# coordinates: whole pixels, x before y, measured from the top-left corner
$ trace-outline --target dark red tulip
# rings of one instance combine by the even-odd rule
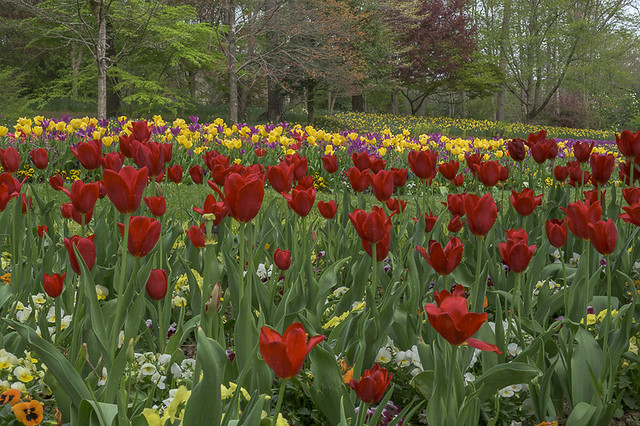
[[[19,181],[8,172],[0,173],[0,185],[5,185],[9,194],[17,193],[21,192],[22,182]]]
[[[129,221],[129,233],[127,243],[128,251],[135,257],[144,257],[154,248],[160,236],[161,230],[161,224],[155,219],[151,219],[144,216],[132,216]],[[119,223],[118,226],[122,236],[124,233],[124,225]]]
[[[381,170],[375,174],[369,174],[368,178],[372,191],[374,195],[379,201],[383,202],[388,200],[392,196],[394,188],[394,173],[390,171]]]
[[[69,256],[69,259],[72,269],[76,274],[81,275],[80,267],[74,250],[74,246],[78,250],[89,271],[93,268],[96,258],[96,248],[93,239],[93,235],[87,238],[84,238],[74,234],[70,239],[66,238],[64,240],[64,244]]]
[[[164,153],[164,160],[163,160],[165,164],[170,163],[172,159],[173,145],[173,143],[169,142],[167,143],[163,143],[159,144],[162,149],[163,149]]]
[[[244,223],[251,221],[259,212],[264,196],[264,176],[253,174],[242,176],[236,173],[232,173],[225,178],[224,194],[210,181],[208,181],[209,185],[219,194],[229,210],[229,215],[238,221]]]
[[[390,242],[391,240],[389,231],[383,237],[381,241],[376,244],[376,261],[381,262],[387,257],[390,250]],[[373,257],[372,244],[365,242],[365,240],[361,239],[362,245],[366,253],[371,257]]]
[[[91,210],[85,214],[82,213],[75,209],[72,203],[63,203],[60,207],[61,213],[64,218],[69,219],[73,219],[77,223],[81,225],[86,225],[91,221],[93,210]]]
[[[52,188],[57,191],[62,190],[64,187],[64,179],[60,174],[56,174],[56,175],[50,177],[49,179],[49,183]]]
[[[61,275],[56,273],[57,274],[50,275],[44,272],[43,277],[43,285],[44,289],[48,296],[53,298],[57,298],[61,294],[63,290],[63,286],[66,275],[66,272]]]
[[[632,188],[626,188],[622,189],[623,196],[626,202],[630,205],[640,201],[640,188],[634,187],[630,187]]]
[[[212,214],[216,217],[213,221],[214,226],[218,226],[221,222],[228,214],[228,209],[224,201],[216,201],[216,200],[213,194],[208,194],[205,200],[204,205],[202,209],[198,207],[193,207],[193,211],[194,211],[202,215],[207,214]]]
[[[306,189],[315,188],[315,179],[313,176],[307,175],[297,181],[297,183],[296,188],[301,189]]]
[[[183,171],[182,167],[178,164],[175,165],[167,168],[167,175],[170,181],[171,181],[176,184],[181,182],[183,175]]]
[[[640,131],[634,133],[628,130],[623,130],[620,135],[617,134],[615,135],[618,148],[623,155],[627,157],[636,157],[640,156]]]
[[[307,355],[315,345],[321,342],[325,339],[324,335],[313,336],[307,342],[307,334],[304,327],[301,323],[292,323],[285,331],[283,335],[266,326],[261,328],[259,339],[259,346],[261,355],[264,360],[279,378],[284,379],[289,379],[295,376],[301,370]]]
[[[293,181],[293,177],[294,165],[281,162],[276,166],[267,168],[266,177],[270,184],[276,192],[283,193],[289,192],[291,189]]]
[[[381,207],[373,206],[372,211],[368,213],[358,208],[351,213],[349,213],[349,217],[358,234],[362,240],[370,244],[375,244],[381,241],[385,235],[389,233],[392,225],[391,218],[393,214],[387,218],[384,211]]]
[[[536,133],[530,133],[527,138],[526,144],[530,147],[540,142],[544,142],[546,138],[546,130],[543,129]]]
[[[282,250],[278,248],[275,250],[274,257],[274,262],[279,269],[283,271],[288,270],[291,264],[291,259],[290,250]]]
[[[254,150],[254,154],[259,158],[262,158],[265,154],[266,156],[266,150],[263,148],[257,148]]]
[[[107,169],[115,171],[116,173],[120,171],[123,165],[125,156],[122,153],[114,151],[103,155],[101,159],[101,163],[103,170]]]
[[[358,152],[360,153],[352,152],[352,161],[355,167],[359,169],[360,171],[364,171],[371,168],[371,160],[372,156],[366,152]]]
[[[567,225],[565,219],[560,220],[556,219],[546,221],[545,225],[547,237],[551,245],[557,248],[561,248],[566,244],[567,238]]]
[[[380,157],[374,154],[370,154],[370,167],[371,173],[375,174],[382,170],[386,169],[386,161],[385,161]]]
[[[450,220],[447,226],[448,231],[452,233],[456,233],[460,231],[464,225],[466,223],[461,220],[461,216],[457,215],[454,215]]]
[[[568,204],[565,210],[566,214],[568,227],[571,232],[578,237],[584,240],[589,240],[589,223],[594,223],[601,219],[602,212],[602,208],[599,202],[594,203],[588,206],[581,200]]]
[[[420,179],[433,179],[437,172],[437,152],[429,150],[425,150],[423,151],[411,151],[408,156],[408,161],[411,169],[416,176]]]
[[[464,198],[465,214],[467,218],[467,224],[469,229],[474,235],[483,236],[487,234],[495,222],[497,217],[497,207],[491,193],[479,197],[474,194],[466,194]]]
[[[614,168],[615,162],[614,156],[611,154],[603,155],[605,154],[597,154],[595,153],[591,155],[590,164],[592,169],[591,178],[597,185],[603,185],[608,182],[609,178],[610,178]]]
[[[162,196],[154,196],[150,197],[144,197],[145,203],[151,212],[154,217],[160,217],[164,215],[167,207],[165,198]]]
[[[138,209],[143,195],[144,188],[146,187],[148,176],[148,169],[144,167],[138,170],[131,166],[125,166],[117,173],[111,170],[103,170],[103,184],[108,196],[118,211],[125,214],[134,212]]]
[[[502,182],[506,182],[508,179],[509,175],[509,171],[508,167],[504,166],[500,166],[499,169],[499,181]]]
[[[386,205],[389,210],[398,214],[402,212],[406,209],[407,203],[407,201],[400,200],[396,198],[394,198],[386,201]]]
[[[425,220],[425,231],[426,233],[431,232],[434,227],[436,222],[437,222],[438,217],[432,214],[434,213],[430,212],[424,216]]]
[[[581,175],[579,175],[578,179],[574,179],[571,175],[568,183],[573,187],[578,186],[582,186],[586,184],[586,183],[590,181],[590,174],[589,172],[585,170]],[[579,169],[573,169],[574,170],[579,172]],[[570,174],[571,174],[572,170],[571,168],[570,170]]]
[[[573,145],[573,150],[574,156],[579,163],[583,163],[589,160],[592,151],[594,146],[594,143],[589,144],[588,142],[581,141],[577,142]]]
[[[603,200],[605,196],[607,190],[599,191],[596,189],[589,191],[584,191],[583,193],[586,201],[590,204]]]
[[[163,300],[167,292],[167,275],[165,269],[152,269],[151,271],[145,287],[147,293],[150,298],[157,301]]]
[[[369,181],[368,177],[371,171],[367,170],[361,171],[356,167],[352,167],[348,169],[348,173],[346,172],[354,192],[363,192],[369,185]]]
[[[39,225],[37,228],[37,233],[39,237],[39,238],[43,238],[45,234],[48,234],[48,229],[47,225]]]
[[[133,154],[131,145],[135,138],[133,134],[129,135],[123,135],[119,136],[119,143],[118,147],[120,152],[127,158],[132,158]]]
[[[230,157],[221,155],[215,150],[211,151],[208,151],[204,154],[203,159],[207,167],[211,171],[211,175],[213,180],[217,185],[221,186],[223,185],[227,175],[231,172],[229,171],[230,165]]]
[[[0,149],[0,163],[5,171],[9,173],[15,173],[19,168],[21,159],[19,153],[15,147],[9,147],[5,149]]]
[[[547,160],[555,158],[557,156],[558,150],[557,144],[554,140],[546,139],[531,146],[531,155],[536,162],[540,164]]]
[[[448,180],[453,180],[456,176],[459,169],[460,164],[457,160],[452,160],[446,163],[443,163],[438,166],[438,170],[442,176]]]
[[[155,142],[148,142],[143,144],[135,141],[132,143],[133,161],[141,168],[147,167],[149,176],[154,178],[164,172],[164,158],[165,152],[162,146]]]
[[[447,202],[443,203],[447,208],[452,215],[464,216],[465,213],[464,208],[464,194],[447,194]]]
[[[294,154],[285,156],[284,162],[288,164],[293,165],[293,178],[297,181],[307,174],[308,164],[308,159],[302,156],[298,153]]]
[[[554,176],[557,181],[562,182],[566,180],[569,174],[569,168],[565,166],[558,165],[554,167]]]
[[[510,201],[515,210],[522,216],[528,216],[533,213],[534,209],[542,204],[542,195],[535,196],[532,189],[525,188],[519,193],[513,191],[510,197]]]
[[[446,340],[451,344],[455,346],[465,344],[474,348],[486,351],[501,353],[497,346],[475,339],[471,338],[480,328],[487,319],[487,313],[468,312],[467,300],[464,295],[464,288],[460,285],[456,285],[451,295],[447,289],[440,292],[434,292],[434,298],[437,304],[432,303],[426,304],[425,309],[429,322],[436,331]]]
[[[188,230],[185,231],[189,239],[194,246],[198,248],[205,248],[205,234],[202,229],[204,224],[203,222],[201,228],[194,225],[191,225]]]
[[[511,229],[506,231],[507,241],[505,242],[500,242],[498,245],[501,256],[503,260],[510,270],[516,273],[519,273],[525,270],[529,263],[536,249],[536,244],[528,246],[528,235],[524,229],[515,230]]]
[[[507,143],[507,148],[509,155],[513,160],[518,162],[523,161],[526,156],[526,151],[524,147],[524,141],[519,138],[515,138]]]
[[[287,201],[289,207],[301,217],[306,217],[311,210],[315,201],[316,191],[314,187],[304,189],[299,185],[292,190],[291,194],[287,193],[282,194]]]
[[[322,217],[326,219],[330,219],[334,218],[337,212],[337,208],[338,206],[334,200],[330,200],[332,201],[326,202],[318,201],[317,207]]]
[[[203,181],[203,170],[201,166],[197,165],[192,165],[194,166],[189,167],[189,173],[193,183],[197,184],[201,184]]]
[[[44,148],[37,148],[30,151],[30,156],[36,168],[42,170],[46,168],[49,162],[47,150]]]
[[[85,184],[80,180],[75,180],[72,185],[69,196],[74,208],[79,212],[85,214],[92,210],[99,196],[99,184],[95,182]]]
[[[32,196],[27,199],[26,194],[22,193],[20,196],[22,203],[22,209],[21,207],[22,214],[26,214],[27,210],[32,208],[33,202]]]
[[[390,171],[392,171],[394,175],[394,185],[396,188],[400,188],[404,186],[406,183],[408,175],[408,170],[405,168],[399,169],[401,168],[390,168]]]
[[[10,191],[7,185],[3,184],[0,184],[0,212],[4,211],[6,209],[7,205],[10,200],[18,195],[18,194],[19,193]]]
[[[640,200],[639,200],[632,203],[628,206],[623,206],[622,209],[626,212],[617,216],[627,223],[631,223],[637,226],[640,226]]]
[[[377,362],[371,369],[364,371],[359,380],[353,379],[349,382],[349,386],[355,391],[358,398],[365,403],[370,404],[378,403],[383,397],[393,377],[393,374],[388,374],[388,372],[384,367],[380,367]]]
[[[476,176],[476,170],[474,166],[475,165],[480,164],[482,161],[482,155],[478,153],[473,153],[475,154],[466,154],[465,157],[466,162],[467,166],[470,170],[473,175]]]
[[[73,154],[85,169],[90,170],[95,170],[101,166],[102,142],[97,140],[93,140],[88,142],[78,142],[76,147],[70,147]]]
[[[130,123],[129,129],[134,140],[136,140],[142,143],[147,142],[151,136],[152,129],[154,124],[149,125],[144,119],[140,121]]]
[[[337,172],[338,168],[337,156],[335,155],[326,155],[322,157],[322,163],[325,170],[329,173],[333,173]]]
[[[633,182],[640,180],[640,156],[633,158],[629,158],[624,162],[619,165],[619,175],[620,179],[626,183],[627,185],[631,185],[630,181],[631,177],[631,167],[633,163]]]
[[[464,175],[461,173],[459,173],[451,182],[453,183],[455,187],[459,187],[463,185],[464,183]]]
[[[495,186],[499,180],[500,176],[500,166],[498,162],[493,160],[480,163],[473,166],[476,172],[476,176],[481,183],[486,186],[489,187]]]
[[[589,239],[594,248],[603,255],[611,254],[615,249],[617,241],[617,229],[615,223],[611,218],[606,221],[600,220],[588,224],[588,229]]]
[[[434,240],[430,240],[428,244],[428,252],[422,246],[416,246],[416,248],[420,254],[424,257],[428,264],[439,274],[444,276],[452,273],[459,264],[462,258],[464,246],[459,238],[451,237],[444,249],[443,249],[439,241]]]

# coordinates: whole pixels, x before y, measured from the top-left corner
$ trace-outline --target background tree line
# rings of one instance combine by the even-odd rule
[[[281,120],[297,113],[300,120],[313,121],[317,110],[330,114],[338,110],[440,115],[599,128],[640,127],[640,59],[637,5],[631,0],[135,0],[0,0],[0,119],[4,121],[40,111],[53,114],[62,112],[96,114],[100,117],[167,115],[223,115],[233,122]]]

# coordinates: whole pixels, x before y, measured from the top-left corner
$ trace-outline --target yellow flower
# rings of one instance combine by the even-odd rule
[[[113,142],[113,137],[109,136],[105,136],[102,140],[103,145],[107,147],[111,146],[111,145]]]
[[[594,314],[587,314],[587,325],[592,325],[596,323],[596,315]],[[582,324],[584,324],[584,318],[582,318],[580,322]]]
[[[33,376],[31,374],[29,370],[22,366],[19,366],[14,369],[13,374],[17,379],[24,383],[27,383],[33,380]]]
[[[105,287],[101,285],[97,284],[96,287],[97,299],[100,300],[105,300],[109,293],[109,290]]]
[[[322,328],[326,330],[327,329],[335,327],[341,323],[344,319],[346,319],[350,312],[351,311],[347,311],[337,317],[335,316],[330,319],[327,323],[322,326]]]

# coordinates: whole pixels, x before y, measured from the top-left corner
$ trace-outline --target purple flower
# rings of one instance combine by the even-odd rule
[[[230,363],[232,363],[235,357],[235,353],[228,349],[226,350],[226,354],[229,359]]]
[[[592,306],[588,306],[587,309],[587,314],[595,314],[594,308]]]
[[[169,326],[167,334],[167,338],[169,338],[175,334],[177,330],[177,324],[174,322]]]

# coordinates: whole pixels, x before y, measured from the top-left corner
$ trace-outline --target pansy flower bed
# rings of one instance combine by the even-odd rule
[[[640,132],[623,131],[607,141],[552,139],[542,129],[523,139],[452,138],[437,134],[331,132],[284,123],[256,126],[201,123],[197,117],[167,123],[157,115],[152,121],[22,118],[11,130],[0,126],[0,206],[1,282],[0,419],[5,422],[95,424],[435,424],[605,424],[640,405],[638,340],[640,257],[637,235],[640,217]]]

